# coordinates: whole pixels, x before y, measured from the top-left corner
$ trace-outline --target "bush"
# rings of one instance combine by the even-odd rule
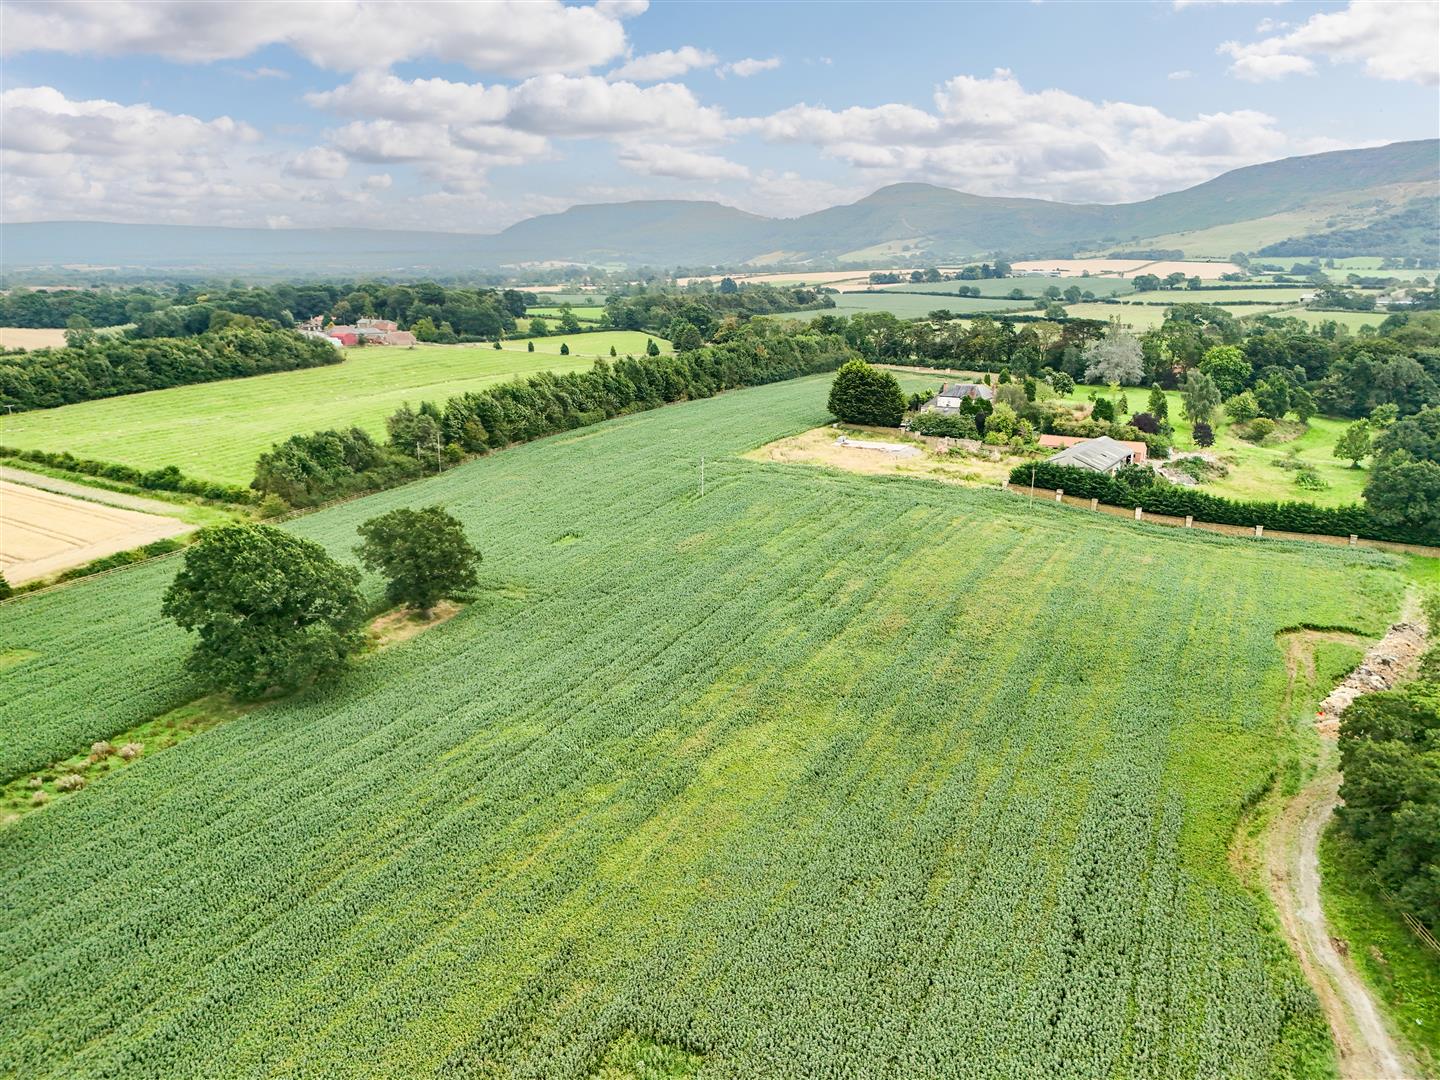
[[[940,436],[975,440],[980,437],[974,417],[969,415],[948,415],[931,412],[917,414],[909,422],[909,429],[916,434],[931,436]]]
[[[897,380],[890,372],[876,368],[862,360],[855,359],[846,363],[838,370],[829,395],[828,408],[837,419],[847,423],[897,427],[905,413],[905,398]]]
[[[1225,413],[1233,424],[1242,424],[1253,420],[1260,414],[1260,406],[1254,394],[1248,390],[1233,396],[1226,401],[1224,407]]]
[[[1246,424],[1234,429],[1239,436],[1247,440],[1259,444],[1275,432],[1277,426],[1273,420],[1263,417],[1258,417]]]
[[[3,573],[0,573],[0,600],[7,599],[14,595],[14,589],[8,582]]]
[[[1192,430],[1193,441],[1202,448],[1207,448],[1214,445],[1215,439],[1212,427],[1209,423],[1201,421],[1194,424]]]
[[[1369,539],[1408,543],[1434,544],[1440,541],[1440,524],[1422,528],[1385,524],[1364,506],[1320,507],[1305,502],[1241,502],[1161,481],[1137,495],[1135,487],[1117,483],[1115,477],[1080,468],[1059,466],[1046,462],[1035,465],[1037,487],[1062,488],[1068,493],[1128,508],[1139,506],[1153,513],[1182,517],[1191,514],[1196,520],[1249,527],[1259,524],[1274,530],[1341,536],[1353,534]],[[1032,466],[1027,464],[1011,471],[1011,483],[1029,485]]]
[[[217,502],[248,504],[254,502],[254,496],[244,488],[187,478],[173,466],[147,473],[135,468],[117,463],[77,458],[67,452],[57,453],[0,446],[0,455],[44,465],[64,471],[93,476],[155,490],[169,490],[185,494],[191,494]]]

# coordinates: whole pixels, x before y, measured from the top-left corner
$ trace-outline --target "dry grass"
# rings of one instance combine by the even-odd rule
[[[442,601],[435,606],[429,619],[422,618],[416,610],[409,608],[400,608],[386,613],[373,620],[369,628],[369,636],[372,644],[377,648],[382,648],[406,641],[431,628],[450,620],[462,610],[462,605],[451,601]]]
[[[940,440],[900,435],[892,429],[845,429],[859,432],[866,441],[885,441],[918,446],[922,451],[919,456],[902,458],[885,452],[837,444],[839,428],[822,427],[770,443],[744,455],[756,460],[810,464],[870,475],[898,475],[937,480],[949,483],[997,486],[1008,477],[1010,469],[1023,458],[1003,454],[994,459],[966,454],[938,452]]]
[[[39,349],[52,347],[59,348],[65,345],[65,329],[0,327],[0,346],[7,348]]]

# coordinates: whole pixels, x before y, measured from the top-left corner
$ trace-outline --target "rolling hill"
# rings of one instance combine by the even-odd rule
[[[1440,218],[1440,140],[1427,140],[1290,158],[1235,170],[1188,189],[1132,204],[1071,204],[1035,199],[979,196],[922,183],[891,184],[856,202],[791,219],[766,218],[711,201],[658,200],[586,205],[522,221],[495,235],[363,229],[245,229],[80,222],[18,223],[0,227],[4,269],[132,269],[184,273],[252,272],[446,274],[554,263],[618,266],[738,265],[753,261],[824,264],[935,263],[1005,254],[1046,257],[1126,247],[1164,247],[1206,257],[1282,243],[1291,254],[1321,254],[1340,244],[1352,254],[1405,255],[1440,263],[1436,223]]]

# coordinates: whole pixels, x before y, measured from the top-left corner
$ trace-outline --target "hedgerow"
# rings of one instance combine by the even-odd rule
[[[247,504],[256,501],[256,496],[250,490],[236,485],[228,485],[185,476],[178,467],[171,465],[147,471],[123,464],[76,457],[68,452],[56,452],[0,446],[0,456],[37,463],[65,471],[112,480],[151,490],[162,490],[194,495],[217,502]]]
[[[1017,466],[1011,471],[1010,482],[1017,486],[1034,485],[1049,489],[1062,489],[1069,494],[1127,508],[1140,507],[1152,513],[1181,517],[1189,515],[1200,521],[1249,527],[1258,525],[1277,530],[1335,536],[1354,535],[1368,539],[1417,544],[1440,544],[1440,531],[1389,526],[1376,520],[1364,506],[1321,507],[1301,502],[1241,502],[1155,479],[1138,486],[1105,474],[1086,469],[1042,462]]]

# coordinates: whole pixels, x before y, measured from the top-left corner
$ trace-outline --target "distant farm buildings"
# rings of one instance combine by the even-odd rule
[[[935,411],[947,412],[960,410],[967,399],[977,399],[989,401],[994,400],[994,392],[992,388],[982,384],[963,382],[952,382],[943,384],[937,393],[934,404]]]

